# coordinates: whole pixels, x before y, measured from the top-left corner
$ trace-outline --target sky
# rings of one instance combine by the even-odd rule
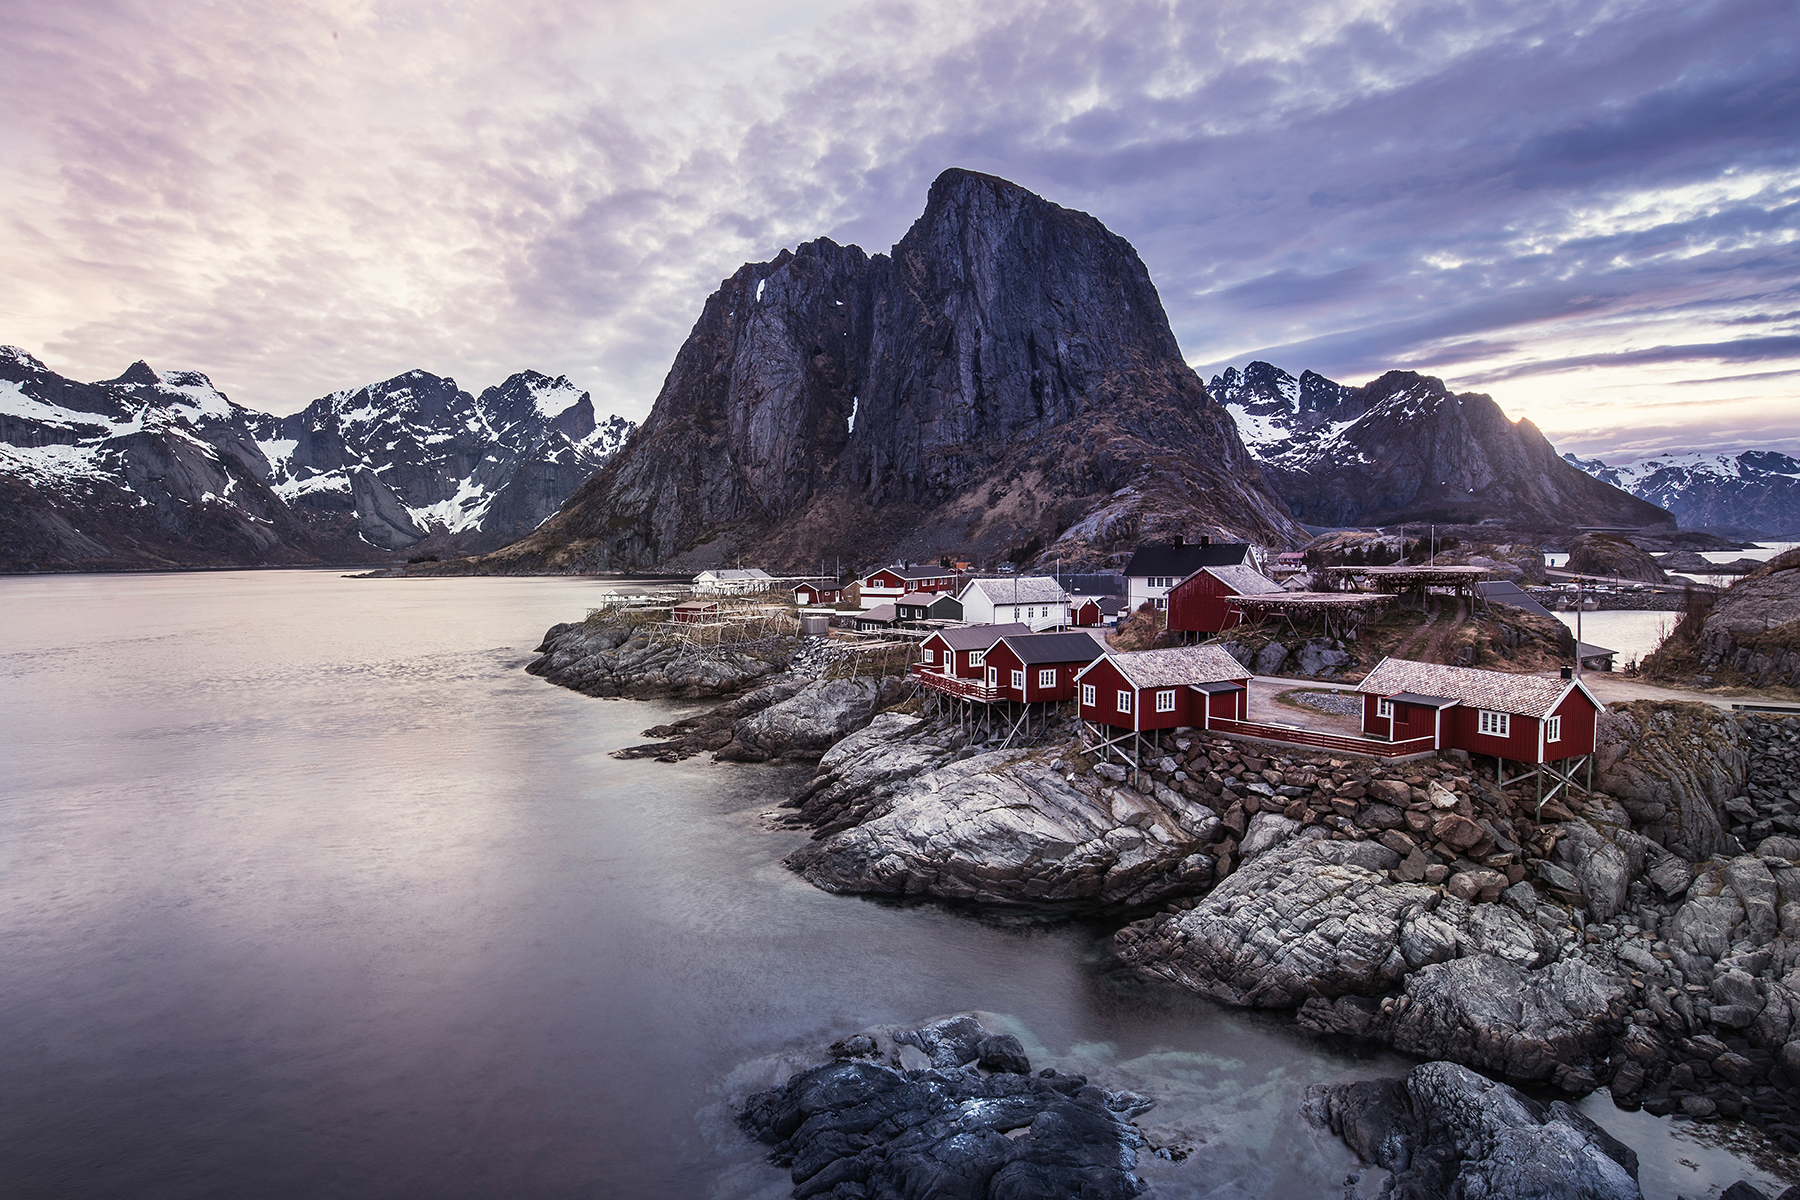
[[[1670,449],[1800,448],[1800,23],[1790,0],[1559,0],[985,3],[534,0],[261,4],[222,0],[7,0],[0,11],[0,333],[71,377],[107,379],[134,361],[205,372],[239,404],[285,414],[324,394],[422,367],[477,391],[525,367],[570,377],[605,412],[641,419],[709,293],[738,268],[820,235],[884,252],[922,210],[930,180],[950,165],[994,173],[1095,217],[1134,243],[1158,287],[1184,354],[1204,377],[1258,358],[1358,385],[1394,367],[1431,373],[1533,421],[1562,449],[1619,461]]]

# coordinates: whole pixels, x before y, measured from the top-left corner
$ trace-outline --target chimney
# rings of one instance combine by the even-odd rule
[[[1571,681],[1573,678],[1573,668],[1565,666],[1561,668],[1561,677],[1563,681]]]
[[[1210,545],[1211,539],[1209,535],[1200,535],[1199,544],[1203,547]]]
[[[1178,533],[1173,536],[1171,544],[1175,546],[1180,546],[1184,545],[1184,538],[1182,534]]]

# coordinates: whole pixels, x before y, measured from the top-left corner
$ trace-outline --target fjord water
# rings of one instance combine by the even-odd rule
[[[1167,1101],[1144,1120],[1183,1124],[1204,1146],[1186,1165],[1146,1164],[1160,1195],[1341,1196],[1352,1159],[1293,1115],[1303,1083],[1405,1069],[1394,1057],[1354,1060],[1305,1040],[1279,1022],[1111,983],[1097,967],[1097,928],[1007,926],[932,907],[887,906],[818,893],[778,865],[805,833],[767,830],[760,819],[807,775],[796,768],[613,760],[607,754],[671,712],[670,706],[594,700],[543,683],[520,670],[545,627],[591,608],[600,585],[565,579],[358,581],[319,571],[0,579],[0,1192],[10,1197],[780,1196],[792,1185],[732,1128],[721,1102],[727,1077],[756,1078],[758,1059],[815,1047],[866,1026],[977,1008],[997,1013],[1042,1064],[1107,1073]],[[1717,1152],[1685,1147],[1720,1182],[1736,1176]]]

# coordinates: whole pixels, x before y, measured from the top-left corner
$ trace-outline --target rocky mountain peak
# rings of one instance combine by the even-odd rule
[[[736,270],[707,301],[643,428],[624,452],[547,526],[507,554],[507,561],[638,567],[752,554],[782,562],[813,562],[819,555],[927,557],[954,550],[985,556],[1028,544],[1070,558],[1119,550],[1141,534],[1211,527],[1271,541],[1299,534],[1260,482],[1228,420],[1183,361],[1154,287],[1134,249],[1091,216],[1059,207],[1006,180],[953,169],[934,182],[925,211],[886,256],[821,238]]]
[[[155,386],[161,382],[160,375],[144,360],[140,359],[131,364],[127,369],[114,379],[103,381],[105,383],[124,386]]]

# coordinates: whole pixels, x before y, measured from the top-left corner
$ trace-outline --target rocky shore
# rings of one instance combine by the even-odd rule
[[[756,684],[784,673],[801,640],[797,637],[768,639],[765,643],[713,649],[704,654],[689,653],[646,621],[601,617],[551,626],[535,652],[542,656],[526,666],[527,672],[564,687],[596,697],[693,700],[735,695]]]
[[[645,731],[661,741],[622,753],[677,757],[708,750],[725,760],[818,759],[817,773],[785,806],[814,834],[786,863],[825,891],[1126,919],[1111,941],[1118,969],[1242,1007],[1284,1011],[1312,1035],[1377,1041],[1405,1053],[1575,1095],[1606,1086],[1618,1105],[1697,1119],[1740,1118],[1800,1155],[1800,720],[1639,701],[1602,714],[1593,794],[1565,793],[1539,807],[1533,794],[1497,787],[1491,770],[1453,758],[1386,764],[1179,732],[1137,771],[1082,754],[1070,728],[1022,748],[1001,749],[942,719],[905,711],[906,680],[815,680],[773,656],[683,687],[750,687],[712,712]],[[670,694],[683,677],[640,640],[563,625],[546,637],[546,674],[597,681],[617,694]],[[1412,1120],[1430,1122],[1411,1090]]]

